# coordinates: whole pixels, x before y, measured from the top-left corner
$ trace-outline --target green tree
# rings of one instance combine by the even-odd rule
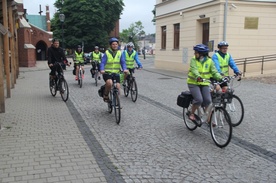
[[[124,5],[123,0],[80,0],[76,1],[66,0],[57,0],[54,5],[58,10],[51,21],[51,24],[54,36],[60,39],[62,38],[62,30],[61,23],[59,19],[59,14],[65,14],[65,20],[63,25],[64,29],[64,37],[66,48],[74,48],[79,45],[83,42],[86,50],[90,50],[96,45],[104,47],[108,46],[108,40],[110,32],[114,29],[116,21],[117,23],[123,10]]]
[[[141,21],[137,21],[139,22],[132,23],[128,29],[123,29],[121,33],[120,32],[120,37],[121,41],[125,43],[130,42],[130,41],[134,43],[136,49],[138,49],[138,47],[137,43],[140,38],[145,35],[145,31],[143,30],[144,28]]]

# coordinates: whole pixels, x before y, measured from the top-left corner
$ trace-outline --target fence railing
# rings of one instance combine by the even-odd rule
[[[236,59],[235,60],[236,65],[242,65],[243,67],[243,76],[245,76],[245,74],[247,71],[248,65],[255,64],[260,64],[260,71],[262,75],[265,69],[264,66],[265,61],[266,62],[270,62],[275,61],[276,63],[276,54],[272,54],[272,55],[259,56],[251,57]],[[275,64],[275,68],[269,68],[269,70],[276,70],[276,66]]]

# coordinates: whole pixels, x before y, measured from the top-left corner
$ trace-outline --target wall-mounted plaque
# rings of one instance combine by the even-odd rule
[[[257,17],[245,17],[244,25],[244,29],[258,29],[258,22],[259,18]]]

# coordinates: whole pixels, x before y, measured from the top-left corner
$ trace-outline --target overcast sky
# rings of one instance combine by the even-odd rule
[[[124,5],[125,3],[123,14],[121,15],[120,24],[120,31],[122,31],[122,29],[127,29],[130,25],[132,23],[136,22],[140,20],[144,26],[144,30],[147,34],[151,33],[155,33],[155,27],[151,21],[153,19],[153,15],[151,11],[155,8],[154,7],[156,0],[124,0]],[[26,8],[29,15],[38,15],[39,10],[39,6],[41,3],[41,7],[43,12],[42,14],[45,15],[45,7],[48,3],[49,6],[51,19],[56,10],[53,4],[57,0],[23,0],[25,10]]]

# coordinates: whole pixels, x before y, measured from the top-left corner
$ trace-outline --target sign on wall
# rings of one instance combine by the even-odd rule
[[[244,25],[244,29],[258,29],[258,22],[259,18],[257,17],[245,17]]]

